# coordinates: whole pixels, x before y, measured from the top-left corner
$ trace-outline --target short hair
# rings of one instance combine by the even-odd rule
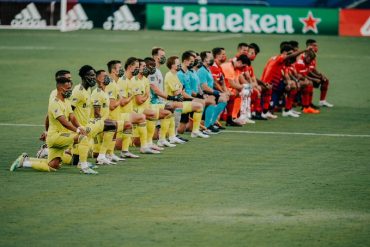
[[[299,46],[299,42],[294,40],[289,41],[289,44],[294,48],[298,48]]]
[[[96,76],[98,76],[102,73],[106,71],[102,69],[101,69],[96,71]]]
[[[239,43],[237,47],[237,49],[239,49],[243,47],[248,47],[248,44],[243,42],[241,43]]]
[[[317,56],[316,55],[314,51],[310,49],[310,50],[305,51],[305,55],[311,58],[312,59],[313,59]]]
[[[144,59],[139,58],[137,59],[139,63],[140,63],[144,62],[145,64],[145,62]]]
[[[89,65],[86,65],[82,66],[79,70],[79,75],[81,78],[85,76],[86,75],[88,71],[93,70],[95,73],[95,69],[91,66]]]
[[[202,51],[200,54],[201,60],[203,61],[207,58],[207,54],[212,53],[209,51]]]
[[[125,71],[130,65],[132,65],[136,62],[138,62],[138,59],[135,57],[129,57],[126,61],[124,67]]]
[[[280,50],[283,46],[287,45],[290,45],[288,41],[282,41],[280,44]]]
[[[280,51],[280,53],[292,51],[293,49],[294,48],[290,45],[288,44],[284,44],[286,45],[281,46]]]
[[[217,47],[212,49],[212,53],[214,57],[217,55],[219,55],[224,49],[225,51],[225,49],[221,47]]]
[[[237,61],[241,61],[242,63],[242,64],[250,66],[251,64],[250,60],[247,55],[243,54],[241,55],[238,57],[237,56]]]
[[[188,60],[191,58],[189,57],[194,57],[194,54],[193,53],[189,51],[185,51],[182,55],[182,62],[186,60]]]
[[[306,46],[312,45],[313,43],[317,43],[316,40],[312,39],[307,39],[306,42]]]
[[[144,60],[147,66],[155,66],[156,65],[155,60],[151,57],[148,57],[144,58]]]
[[[55,79],[57,79],[61,77],[63,77],[67,74],[70,74],[70,71],[66,70],[58,70],[55,74]]]
[[[179,58],[176,56],[172,56],[168,58],[166,64],[167,68],[170,69],[171,69],[172,65],[175,64],[175,60]]]
[[[160,51],[164,51],[164,49],[160,47],[154,47],[152,50],[152,56],[158,55],[159,50]]]
[[[108,72],[111,73],[113,68],[116,64],[121,64],[121,61],[119,60],[112,60],[107,63]]]
[[[252,43],[248,45],[249,48],[254,49],[255,53],[257,54],[261,51],[260,50],[259,46],[255,43]]]

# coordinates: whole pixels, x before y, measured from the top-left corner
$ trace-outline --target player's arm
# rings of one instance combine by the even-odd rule
[[[120,100],[117,100],[112,98],[110,99],[110,103],[109,107],[110,111],[111,111],[115,110],[119,105],[120,107]]]
[[[72,113],[69,115],[69,119],[70,121],[73,125],[74,126],[77,128],[81,126],[77,119],[73,113]]]
[[[231,87],[232,88],[233,88],[239,91],[243,89],[243,86],[235,79],[231,78],[227,78]]]
[[[157,87],[156,85],[152,84],[150,84],[150,88],[152,89],[155,94],[162,98],[167,99],[168,95]]]
[[[284,61],[286,61],[292,58],[294,58],[307,51],[309,49],[305,49],[307,50],[296,51],[288,55],[285,55],[283,58]]]
[[[120,105],[123,106],[127,105],[131,100],[132,100],[133,96],[128,96],[130,97],[122,97],[120,100]]]
[[[145,93],[146,94],[136,95],[135,96],[135,100],[138,105],[140,105],[144,103],[148,98],[149,96]]]
[[[69,130],[71,130],[71,131],[83,134],[86,134],[84,130],[80,127],[76,127],[72,122],[68,121],[64,115],[62,115],[56,118],[63,126]],[[74,114],[70,114],[70,118],[71,120],[71,115],[73,115]]]

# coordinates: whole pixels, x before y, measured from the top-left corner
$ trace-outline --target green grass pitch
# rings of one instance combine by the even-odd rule
[[[0,108],[0,246],[203,246],[370,246],[370,71],[370,38],[343,38],[331,36],[315,36],[319,44],[318,67],[332,80],[328,100],[336,105],[331,109],[322,109],[321,114],[293,119],[279,119],[229,130],[245,131],[241,133],[230,132],[211,137],[210,140],[195,140],[155,156],[143,155],[141,159],[125,161],[120,165],[100,168],[98,177],[80,175],[77,168],[65,167],[55,173],[42,173],[31,170],[8,171],[11,162],[23,151],[35,155],[40,143],[37,139],[43,128],[36,126],[5,125],[9,123],[42,125],[46,111],[49,93],[55,85],[53,79],[55,71],[62,68],[71,70],[75,84],[79,82],[77,71],[80,66],[91,63],[96,69],[104,68],[109,59],[124,60],[130,56],[147,57],[153,45],[164,47],[168,55],[180,55],[185,49],[208,50],[217,46],[225,47],[229,56],[234,55],[238,42],[254,42],[260,44],[261,52],[254,63],[257,75],[261,74],[264,64],[269,57],[278,53],[278,45],[282,40],[297,39],[303,48],[306,36],[219,34],[144,31],[136,32],[112,32],[99,30],[62,33],[55,31],[10,31],[0,30],[0,69],[1,73]],[[338,134],[334,135],[306,135],[293,133]],[[317,104],[318,90],[314,97]]]

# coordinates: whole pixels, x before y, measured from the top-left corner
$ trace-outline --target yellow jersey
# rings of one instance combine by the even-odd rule
[[[110,113],[109,108],[110,100],[108,95],[105,91],[100,88],[95,88],[97,89],[94,89],[91,95],[91,101],[93,106],[92,111],[92,115],[91,113],[92,118],[95,118],[94,113],[94,107],[100,107],[100,113],[101,119],[105,120],[106,119],[108,118]]]
[[[133,85],[133,81],[135,80],[135,76],[130,79],[126,78],[128,77],[122,76],[117,82],[118,87],[120,96],[124,98],[127,98],[133,95],[132,91]],[[121,108],[121,113],[132,113],[133,111],[133,100],[131,100],[131,101]]]
[[[71,104],[74,108],[75,106],[74,113],[76,117],[76,118],[80,124],[80,125],[85,126],[87,125],[90,119],[91,115],[91,89],[89,88],[86,90],[81,84],[77,84],[74,88],[72,92],[71,99]]]
[[[149,95],[149,96],[146,101],[143,104],[139,105],[136,101],[134,97],[133,101],[133,107],[135,112],[141,112],[145,109],[149,109],[150,107],[150,83],[148,79],[149,78],[143,77],[140,79],[136,78],[133,83],[133,85],[132,92],[135,98],[135,96],[140,95],[145,95],[145,94]]]
[[[119,91],[117,83],[113,81],[106,86],[105,91],[108,96],[109,100],[111,99],[115,100],[119,100],[120,98]],[[110,110],[109,113],[109,119],[115,120],[119,120],[120,118],[120,106],[117,106],[114,110]]]
[[[180,81],[177,75],[178,74],[174,74],[170,71],[168,71],[165,76],[164,82],[165,90],[166,93],[171,96],[175,96],[175,92],[183,89],[183,86]]]
[[[63,101],[55,97],[54,98],[49,104],[48,109],[49,124],[48,135],[49,135],[60,132],[72,132],[66,128],[59,122],[57,118],[63,116],[68,120],[71,113],[73,113],[70,102],[67,100]]]

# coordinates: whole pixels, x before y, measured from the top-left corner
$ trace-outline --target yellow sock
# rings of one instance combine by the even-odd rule
[[[124,133],[122,136],[122,151],[128,151],[129,149],[130,143],[131,145],[131,140],[132,134],[128,134]]]
[[[156,121],[149,121],[151,120],[147,121],[147,142],[148,144],[152,144],[153,136],[154,136],[155,130]]]
[[[48,164],[47,160],[45,159],[29,158],[28,160],[29,164],[32,168],[33,169],[40,171],[47,172],[54,171],[54,169],[49,167]],[[25,162],[27,162],[26,160]]]
[[[139,124],[138,125],[138,132],[140,139],[140,145],[141,147],[145,147],[147,144],[147,131],[146,122]]]
[[[99,153],[100,147],[101,146],[103,133],[100,133],[92,139],[94,140],[93,144],[93,153]]]
[[[174,137],[176,136],[175,123],[175,118],[173,115],[170,119],[170,123],[168,132],[169,134],[169,138]]]
[[[198,132],[200,128],[200,126],[202,115],[203,112],[194,112],[193,117],[193,127],[192,132]]]
[[[84,163],[87,162],[88,155],[89,149],[89,139],[85,136],[81,136],[80,139],[78,146],[79,155],[79,159],[80,163]]]
[[[171,119],[169,118],[167,119],[163,119],[159,122],[161,123],[160,135],[159,139],[162,140],[166,139],[166,135],[169,129]]]
[[[107,152],[107,150],[112,149],[113,151],[114,147],[113,145],[113,148],[111,148],[112,144],[111,144],[113,139],[114,133],[115,132],[103,132],[103,136],[102,141],[100,147],[99,154],[106,154]],[[115,145],[115,142],[114,143]]]

